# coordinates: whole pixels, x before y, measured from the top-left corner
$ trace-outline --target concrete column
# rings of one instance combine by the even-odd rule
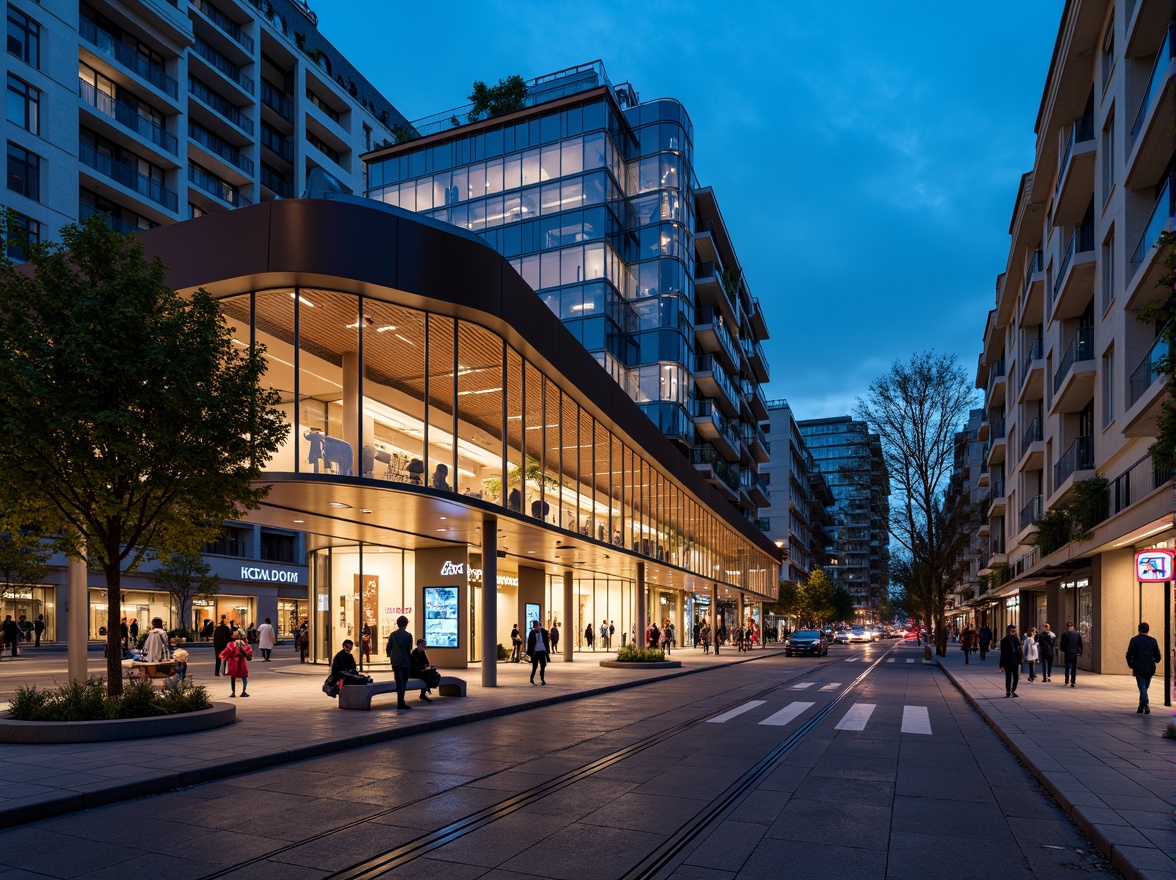
[[[636,565],[635,626],[634,637],[638,644],[642,648],[646,647],[645,635],[648,624],[647,615],[647,607],[648,603],[645,579],[645,563],[639,561]]]
[[[719,591],[717,583],[712,582],[710,586],[711,609],[710,610],[710,623],[712,631],[712,644],[714,648],[714,654],[718,657],[720,649],[718,638],[719,626],[719,616],[718,601]]]
[[[68,561],[67,661],[68,678],[72,682],[85,682],[88,678],[88,579],[85,558],[70,558]]]
[[[343,440],[351,446],[353,451],[353,475],[362,475],[361,445],[362,441],[360,434],[359,360],[357,352],[344,352],[342,356],[343,402]]]
[[[482,617],[480,633],[482,666],[481,675],[481,686],[489,688],[496,687],[497,681],[497,517],[492,515],[484,515],[482,521]]]
[[[562,635],[562,650],[563,660],[569,663],[573,661],[573,653],[575,638],[574,629],[568,632],[568,621],[574,619],[572,615],[575,599],[573,587],[573,573],[570,569],[563,572],[563,587],[564,627],[565,631]]]

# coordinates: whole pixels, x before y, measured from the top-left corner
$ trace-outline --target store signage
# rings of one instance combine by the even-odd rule
[[[1158,548],[1138,551],[1135,557],[1137,580],[1141,582],[1164,582],[1173,579],[1173,571],[1176,560],[1176,551],[1163,548]]]
[[[384,606],[384,615],[402,615],[411,615],[413,612],[413,606]]]
[[[500,574],[496,576],[496,582],[498,586],[512,586],[517,587],[519,583],[518,577],[504,574]],[[471,568],[469,570],[469,582],[478,584],[482,583],[483,577],[483,570],[479,568]]]
[[[245,580],[299,584],[299,572],[279,569],[244,566],[240,567],[240,579]]]
[[[440,576],[460,575],[465,573],[465,562],[454,562],[447,560],[443,564],[440,570]]]
[[[1019,597],[1014,597],[1006,599],[1006,608],[1010,609],[1018,607],[1019,603]]]

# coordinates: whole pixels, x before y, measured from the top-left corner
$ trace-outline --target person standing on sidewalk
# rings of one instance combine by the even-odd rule
[[[35,620],[33,627],[35,638],[34,647],[39,648],[42,635],[44,632],[46,627],[43,614],[38,614]]]
[[[262,654],[263,662],[271,662],[271,654],[272,650],[275,645],[275,633],[270,618],[266,617],[263,623],[258,629],[258,646]]]
[[[985,660],[988,651],[991,645],[992,635],[991,629],[985,624],[980,629],[978,635],[979,658],[981,661]]]
[[[1044,623],[1042,632],[1038,634],[1037,639],[1042,670],[1042,682],[1049,682],[1051,678],[1052,668],[1057,642],[1057,636],[1052,631],[1049,623]]]
[[[244,634],[238,630],[233,634],[234,640],[220,652],[219,658],[225,661],[225,672],[230,678],[231,691],[230,698],[236,698],[236,682],[239,677],[242,683],[241,697],[247,699],[248,661],[252,656],[252,647],[245,642]]]
[[[1022,644],[1017,635],[1015,625],[1009,624],[1006,630],[1007,634],[1000,644],[1000,667],[1005,676],[1006,697],[1017,697],[1016,691],[1019,680],[1020,666],[1024,659],[1023,655]]]
[[[1076,668],[1077,660],[1083,653],[1083,641],[1081,636],[1076,630],[1072,621],[1068,621],[1066,630],[1061,636],[1059,642],[1059,648],[1062,655],[1064,666],[1064,683],[1074,688],[1076,680]]]
[[[412,708],[405,702],[405,692],[411,665],[411,656],[414,646],[412,635],[406,629],[409,622],[407,616],[401,615],[396,619],[397,629],[390,634],[387,644],[386,651],[393,669],[397,691],[397,710],[408,710]]]
[[[214,676],[221,676],[222,662],[221,654],[232,640],[232,631],[228,626],[224,615],[222,615],[219,623],[214,630],[213,637],[213,645],[215,661],[214,668]]]
[[[1140,699],[1137,713],[1150,715],[1150,706],[1148,692],[1151,679],[1156,674],[1157,665],[1163,658],[1157,640],[1149,635],[1149,623],[1141,622],[1138,626],[1138,634],[1131,639],[1126,654],[1126,660],[1134,675],[1139,689]]]
[[[521,659],[521,647],[522,641],[519,632],[517,623],[512,626],[510,637],[512,648],[509,660],[514,663],[519,663]]]
[[[975,632],[969,624],[961,633],[960,640],[960,645],[965,657],[965,664],[970,664],[970,654],[973,650],[975,639]]]
[[[527,639],[527,654],[531,658],[532,670],[530,677],[530,684],[535,685],[534,677],[537,669],[539,674],[541,684],[545,686],[545,670],[549,656],[550,634],[541,627],[539,620],[532,620],[532,628]]]
[[[1032,682],[1036,680],[1035,669],[1035,665],[1038,659],[1038,647],[1036,639],[1036,627],[1030,627],[1026,633],[1022,646],[1024,659],[1027,666],[1028,676],[1028,681]]]

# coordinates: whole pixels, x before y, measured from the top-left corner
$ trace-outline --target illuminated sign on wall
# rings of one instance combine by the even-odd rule
[[[241,566],[240,571],[240,579],[245,580],[299,584],[299,572],[268,568]]]
[[[1173,570],[1176,559],[1176,551],[1162,548],[1137,551],[1135,558],[1137,574],[1137,580],[1141,582],[1164,582],[1173,579]]]

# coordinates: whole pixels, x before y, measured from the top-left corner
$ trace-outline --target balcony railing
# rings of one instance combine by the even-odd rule
[[[1130,261],[1130,278],[1134,278],[1139,269],[1147,260],[1151,250],[1167,227],[1171,224],[1176,213],[1176,187],[1172,184],[1176,176],[1170,176],[1165,183],[1143,232],[1135,248]]]
[[[191,0],[192,4],[221,30],[251,54],[254,48],[254,39],[242,30],[238,24],[234,22],[207,0]]]
[[[107,226],[115,231],[123,234],[136,233],[142,230],[82,201],[79,205],[79,217],[82,222],[92,216],[99,216]]]
[[[696,310],[695,319],[695,326],[712,325],[721,344],[733,363],[738,365],[739,361],[738,350],[725,324],[721,320],[719,314],[711,307],[701,307]]]
[[[178,208],[178,197],[176,193],[166,188],[162,182],[141,173],[135,168],[117,161],[105,154],[100,152],[92,145],[82,141],[79,146],[79,159],[83,164],[173,212]]]
[[[197,36],[192,46],[196,53],[202,58],[231,80],[240,86],[247,92],[252,95],[254,91],[254,80],[242,72],[240,68]]]
[[[123,43],[89,19],[82,17],[79,21],[79,32],[82,38],[95,47],[103,54],[112,58],[122,67],[148,82],[174,99],[178,97],[178,83],[161,69],[140,55],[136,49]]]
[[[1128,407],[1133,406],[1151,386],[1160,375],[1160,364],[1165,356],[1172,357],[1171,344],[1164,338],[1169,329],[1165,327],[1160,333],[1154,343],[1130,377]]]
[[[1043,517],[1043,497],[1039,495],[1034,497],[1021,509],[1019,523],[1022,531],[1037,523]]]
[[[731,421],[711,399],[701,399],[695,401],[693,416],[703,418],[709,418],[733,449],[738,450],[740,437],[739,433]]]
[[[1040,360],[1044,357],[1043,348],[1043,341],[1042,337],[1036,337],[1031,342],[1025,357],[1022,362],[1021,375],[1021,384],[1023,385],[1032,369],[1035,362]]]
[[[1035,274],[1043,270],[1043,253],[1041,249],[1037,249],[1031,257],[1026,266],[1025,273],[1025,282],[1023,288],[1023,296],[1027,296]]]
[[[1070,237],[1057,274],[1054,280],[1053,291],[1055,298],[1060,290],[1075,254],[1093,251],[1094,247],[1094,226],[1092,220],[1075,226]]]
[[[711,466],[718,478],[733,492],[738,493],[740,485],[739,470],[722,458],[714,447],[708,444],[704,444],[693,449],[691,453],[691,462],[695,465],[705,464]]]
[[[294,193],[293,183],[276,172],[267,167],[263,164],[261,170],[260,178],[262,185],[268,188],[282,198],[293,198]]]
[[[293,142],[263,122],[261,129],[261,142],[263,146],[269,149],[286,161],[294,162],[294,147]]]
[[[990,430],[990,441],[1005,439],[1006,435],[1006,422],[1003,417],[991,423]]]
[[[1156,462],[1149,453],[1109,483],[1104,508],[1098,520],[1100,522],[1121,512],[1171,481],[1175,472],[1169,467]]]
[[[989,388],[997,379],[1006,376],[1006,365],[1003,357],[990,366],[988,382]]]
[[[188,175],[189,182],[204,191],[236,207],[252,204],[250,200],[239,192],[236,188],[212,174],[193,164],[189,164]]]
[[[1005,481],[1003,477],[1000,477],[992,482],[990,488],[990,499],[993,500],[1005,497]]]
[[[1030,421],[1022,435],[1021,440],[1021,458],[1026,455],[1031,445],[1036,442],[1041,442],[1043,438],[1042,429],[1042,420],[1039,418],[1035,418]]]
[[[1143,127],[1149,108],[1162,88],[1164,80],[1164,75],[1173,58],[1173,51],[1176,46],[1176,23],[1170,23],[1167,29],[1165,38],[1158,53],[1132,127],[1131,132],[1133,142],[1138,136]]]
[[[151,120],[140,115],[135,107],[119,101],[105,92],[99,90],[83,79],[79,79],[79,95],[83,101],[103,114],[139,136],[173,155],[178,155],[178,139],[164,128]]]
[[[254,169],[253,160],[238,149],[194,121],[189,121],[189,134],[191,139],[213,153],[239,169],[247,175],[252,176]]]
[[[1094,468],[1094,453],[1093,436],[1078,436],[1059,459],[1054,468],[1054,486],[1055,490],[1069,477],[1077,471],[1084,470],[1090,470]]]
[[[1074,146],[1079,143],[1094,140],[1093,114],[1088,114],[1075,120],[1070,128],[1069,135],[1059,167],[1057,181],[1055,187],[1055,193],[1059,190],[1064,179],[1065,175]]]
[[[280,89],[263,78],[261,82],[261,101],[275,111],[283,118],[290,122],[294,122],[294,101]]]
[[[715,381],[728,397],[731,402],[737,405],[739,400],[739,395],[722,366],[712,355],[706,354],[697,357],[695,373],[710,372]]]
[[[1054,392],[1057,393],[1063,384],[1069,372],[1075,363],[1094,359],[1093,338],[1093,327],[1080,327],[1073,336],[1060,362],[1054,377]]]
[[[189,89],[190,93],[225,119],[250,135],[254,132],[254,121],[241,113],[239,109],[218,94],[196,77],[189,76]]]

